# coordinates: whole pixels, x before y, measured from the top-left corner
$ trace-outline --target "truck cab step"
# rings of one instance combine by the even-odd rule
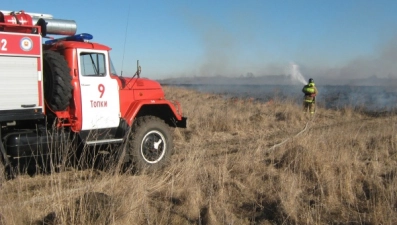
[[[87,141],[86,144],[89,145],[103,144],[118,143],[122,143],[124,139],[120,138],[118,139],[109,139],[99,140]]]

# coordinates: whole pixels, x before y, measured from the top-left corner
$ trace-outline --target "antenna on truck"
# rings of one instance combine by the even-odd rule
[[[139,60],[137,60],[137,70],[136,74],[139,79],[141,71],[141,66],[139,64]]]
[[[123,74],[123,66],[125,54],[125,48],[127,36],[128,26],[129,22],[130,8],[130,4],[129,7],[127,19],[127,21],[125,33],[125,37],[123,51],[122,63],[121,68],[121,76],[120,74],[121,78]]]

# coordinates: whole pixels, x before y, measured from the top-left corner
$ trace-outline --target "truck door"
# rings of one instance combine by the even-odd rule
[[[120,120],[120,112],[119,89],[118,82],[110,77],[110,73],[108,51],[77,49],[78,57],[79,73],[82,108],[82,130],[88,130],[106,128],[118,127]]]

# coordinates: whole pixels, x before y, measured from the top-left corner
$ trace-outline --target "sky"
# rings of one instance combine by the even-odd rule
[[[287,74],[292,62],[298,66],[304,77],[325,77],[335,79],[377,77],[397,77],[397,1],[393,0],[224,0],[203,0],[199,1],[181,0],[158,1],[104,0],[88,0],[50,1],[37,0],[33,1],[3,1],[0,10],[16,11],[23,10],[27,12],[50,14],[57,19],[74,20],[77,24],[77,33],[91,33],[94,37],[93,41],[107,45],[112,48],[111,55],[113,63],[118,73],[126,76],[135,74],[137,59],[142,68],[142,76],[157,79],[202,76],[225,76],[236,77],[251,74],[257,76]]]

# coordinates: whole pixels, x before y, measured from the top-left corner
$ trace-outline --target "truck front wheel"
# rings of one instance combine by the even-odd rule
[[[129,141],[129,151],[134,167],[137,172],[145,171],[152,172],[162,168],[169,163],[173,148],[173,142],[170,129],[165,123],[164,121],[156,117],[150,116],[145,116],[136,119],[131,129]]]

